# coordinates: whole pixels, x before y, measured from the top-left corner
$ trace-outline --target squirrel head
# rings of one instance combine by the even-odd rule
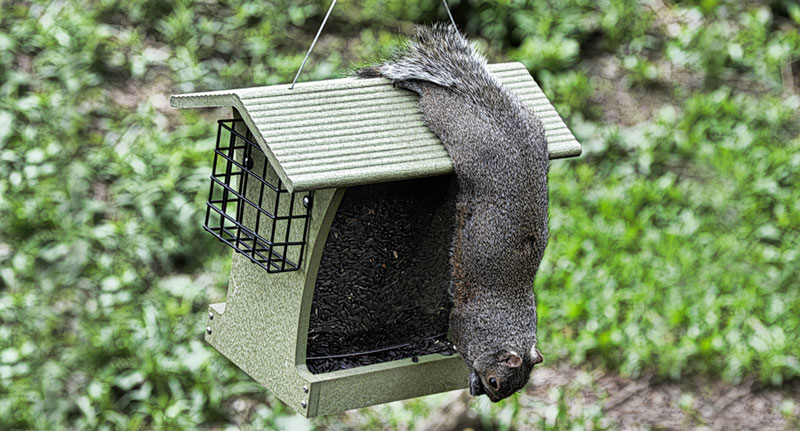
[[[529,352],[525,352],[524,357],[509,349],[503,349],[498,352],[486,354],[475,361],[472,368],[469,379],[470,394],[474,396],[485,394],[495,403],[522,389],[527,382],[534,365],[542,362],[543,358],[540,351],[534,345]]]

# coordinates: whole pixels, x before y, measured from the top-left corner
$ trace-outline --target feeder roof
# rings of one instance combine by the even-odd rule
[[[419,106],[419,97],[409,91],[393,88],[389,80],[382,78],[363,79],[346,78],[297,84],[292,91],[285,85],[280,85],[178,95],[170,97],[171,106],[179,108],[197,108],[232,106],[238,111],[289,191],[293,192],[448,174],[453,172],[453,165],[444,146],[425,124]],[[490,71],[538,115],[544,124],[551,159],[578,156],[581,152],[580,145],[532,77],[521,63],[489,64]]]

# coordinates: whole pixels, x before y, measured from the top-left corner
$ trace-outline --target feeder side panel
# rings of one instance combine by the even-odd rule
[[[307,271],[316,269],[316,263],[310,261],[320,257],[308,252],[298,271],[269,274],[244,256],[234,252],[228,293],[223,314],[218,313],[222,307],[218,304],[208,309],[213,317],[208,323],[211,333],[206,333],[206,340],[241,369],[301,414],[307,414],[301,403],[308,403],[309,394],[301,389],[310,383],[298,373],[296,365],[299,337],[305,342],[306,334],[298,334],[299,322],[309,319],[303,315],[302,303],[307,283]],[[313,249],[318,237],[324,242],[328,231],[319,235],[325,219],[332,216],[329,208],[334,201],[335,189],[315,191],[308,228],[307,247]],[[292,224],[291,229],[303,229],[302,223]]]

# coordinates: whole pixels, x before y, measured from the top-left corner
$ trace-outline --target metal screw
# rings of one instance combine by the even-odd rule
[[[412,362],[416,363],[419,362],[419,358],[417,356],[413,356],[412,358]]]
[[[212,312],[209,312],[208,316],[209,320],[213,320],[214,316]]]
[[[308,386],[304,385],[303,387],[303,391],[304,393],[308,393],[309,389],[308,390]]]
[[[300,403],[302,408],[306,408],[307,406],[307,405],[306,401],[301,401],[301,403]]]
[[[252,157],[245,157],[244,160],[244,166],[248,169],[252,169],[252,168],[254,165],[254,161]]]
[[[212,328],[209,326],[207,326],[206,331],[208,335],[209,333],[209,336],[212,332]]]
[[[310,209],[311,205],[311,199],[309,195],[305,195],[307,196],[304,196],[302,202],[303,202],[303,206],[307,209]]]

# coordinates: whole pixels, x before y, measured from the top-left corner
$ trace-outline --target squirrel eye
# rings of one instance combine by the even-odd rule
[[[489,382],[494,389],[498,389],[498,385],[497,380],[495,377],[491,377],[490,379],[489,377]]]

